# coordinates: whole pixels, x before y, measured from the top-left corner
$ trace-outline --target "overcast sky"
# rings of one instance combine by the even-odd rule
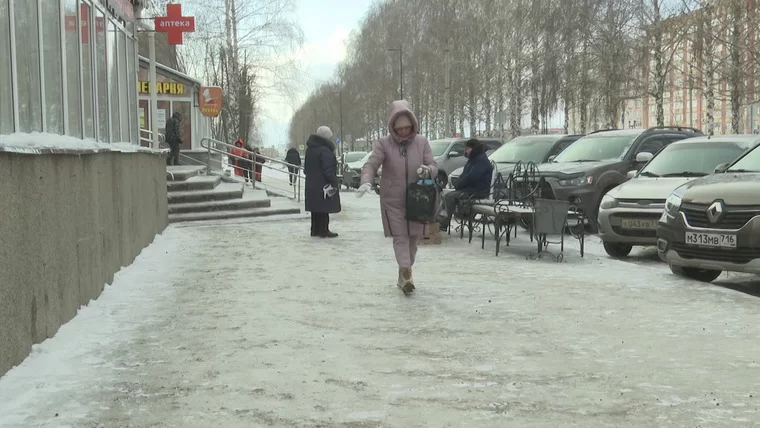
[[[298,52],[290,53],[297,57],[300,67],[305,74],[303,81],[297,87],[300,100],[304,100],[313,89],[323,82],[333,77],[337,66],[345,57],[346,51],[345,44],[352,30],[358,30],[361,20],[372,4],[373,0],[299,0],[297,12],[297,20],[304,34],[304,44]],[[267,94],[262,103],[265,112],[263,126],[265,146],[273,145],[279,146],[287,144],[289,122],[294,110],[291,102],[273,94]]]

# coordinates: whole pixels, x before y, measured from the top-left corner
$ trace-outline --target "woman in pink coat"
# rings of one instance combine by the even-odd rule
[[[426,232],[427,224],[406,221],[406,199],[407,185],[417,180],[419,167],[428,170],[431,177],[436,177],[438,172],[437,164],[434,159],[428,140],[419,134],[419,124],[407,101],[399,100],[389,104],[387,116],[388,130],[389,134],[374,143],[372,153],[363,168],[358,196],[363,196],[371,188],[378,170],[382,166],[380,193],[381,213],[385,237],[393,237],[393,246],[399,269],[398,286],[406,293],[412,292],[415,288],[412,276],[412,267],[416,257],[418,242]]]

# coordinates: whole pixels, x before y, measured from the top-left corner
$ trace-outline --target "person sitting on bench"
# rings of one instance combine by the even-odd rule
[[[465,155],[468,159],[458,180],[455,185],[455,190],[445,194],[443,200],[443,210],[439,215],[440,230],[447,231],[457,203],[464,197],[487,198],[490,192],[493,170],[493,166],[488,158],[486,154],[486,146],[476,139],[471,139],[466,142],[465,149]]]

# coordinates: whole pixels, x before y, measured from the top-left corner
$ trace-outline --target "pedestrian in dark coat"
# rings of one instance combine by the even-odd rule
[[[311,213],[311,236],[330,238],[337,237],[339,234],[329,231],[329,214],[341,212],[341,205],[337,172],[338,165],[335,153],[335,145],[332,141],[332,132],[327,126],[322,126],[308,139],[304,165],[304,171],[306,179],[305,190],[305,210]]]
[[[486,153],[486,146],[476,139],[469,139],[465,145],[465,155],[468,159],[459,178],[456,183],[454,191],[448,192],[444,195],[444,210],[439,214],[440,230],[447,231],[449,226],[457,204],[463,197],[487,198],[491,190],[491,185],[494,168]]]
[[[167,165],[179,165],[180,146],[183,142],[181,138],[180,127],[182,116],[180,112],[174,112],[171,118],[166,123],[165,128],[165,141],[170,147],[170,154],[166,161]]]
[[[286,153],[285,162],[289,164],[287,168],[289,172],[289,181],[291,186],[295,183],[298,175],[299,169],[301,165],[301,161],[300,154],[298,150],[294,148],[290,148]]]
[[[254,165],[255,173],[255,180],[258,182],[262,182],[263,165],[267,160],[262,156],[258,147],[253,150],[252,156],[255,166]]]

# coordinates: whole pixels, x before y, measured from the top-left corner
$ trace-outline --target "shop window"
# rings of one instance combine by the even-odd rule
[[[119,113],[120,109],[119,102],[119,97],[118,48],[117,40],[118,30],[112,22],[109,22],[107,34],[108,52],[108,84],[110,91],[111,115],[110,119],[111,127],[111,142],[118,142],[120,139],[121,131]]]
[[[129,141],[135,143],[137,142],[137,133],[140,127],[137,123],[138,102],[137,101],[137,69],[136,44],[134,40],[127,38],[127,70],[128,76],[127,83],[129,107],[128,111],[129,117],[129,126],[130,134]]]
[[[166,131],[166,122],[171,116],[172,106],[170,101],[157,100],[157,122],[158,132],[165,137]],[[148,108],[150,109],[150,103]]]
[[[17,81],[18,85],[18,97],[17,107],[19,111],[19,132],[27,132],[42,131],[42,103],[41,99],[38,21],[38,6],[36,1],[14,1]]]
[[[68,105],[68,135],[82,139],[82,117],[80,63],[80,51],[78,17],[78,0],[64,0],[65,51],[66,59],[66,94]]]
[[[40,9],[40,17],[42,23],[43,66],[45,90],[44,96],[45,104],[46,132],[57,134],[64,134],[63,87],[62,59],[60,21],[60,2],[53,2]]]
[[[109,103],[108,91],[107,70],[106,43],[107,42],[105,25],[106,19],[102,12],[96,10],[95,19],[95,46],[96,54],[95,58],[96,64],[96,70],[95,74],[96,78],[97,96],[98,128],[98,140],[104,142],[110,142],[109,131],[109,111],[108,107]]]
[[[84,112],[83,121],[85,138],[95,139],[94,98],[94,93],[93,88],[94,84],[93,71],[92,34],[92,29],[91,8],[87,4],[81,3],[80,14],[80,35],[82,51],[81,54],[82,59],[83,91],[83,98]]]
[[[119,97],[122,102],[120,110],[120,121],[121,133],[119,142],[129,142],[129,115],[130,109],[128,105],[128,97],[127,92],[129,91],[128,84],[127,59],[126,40],[126,34],[120,30],[117,35],[119,46],[118,52],[119,70]],[[130,88],[134,91],[135,87]]]
[[[14,133],[14,125],[12,84],[11,61],[0,61],[0,101],[0,135]],[[0,58],[11,58],[10,33],[10,15],[9,0],[0,0]]]

